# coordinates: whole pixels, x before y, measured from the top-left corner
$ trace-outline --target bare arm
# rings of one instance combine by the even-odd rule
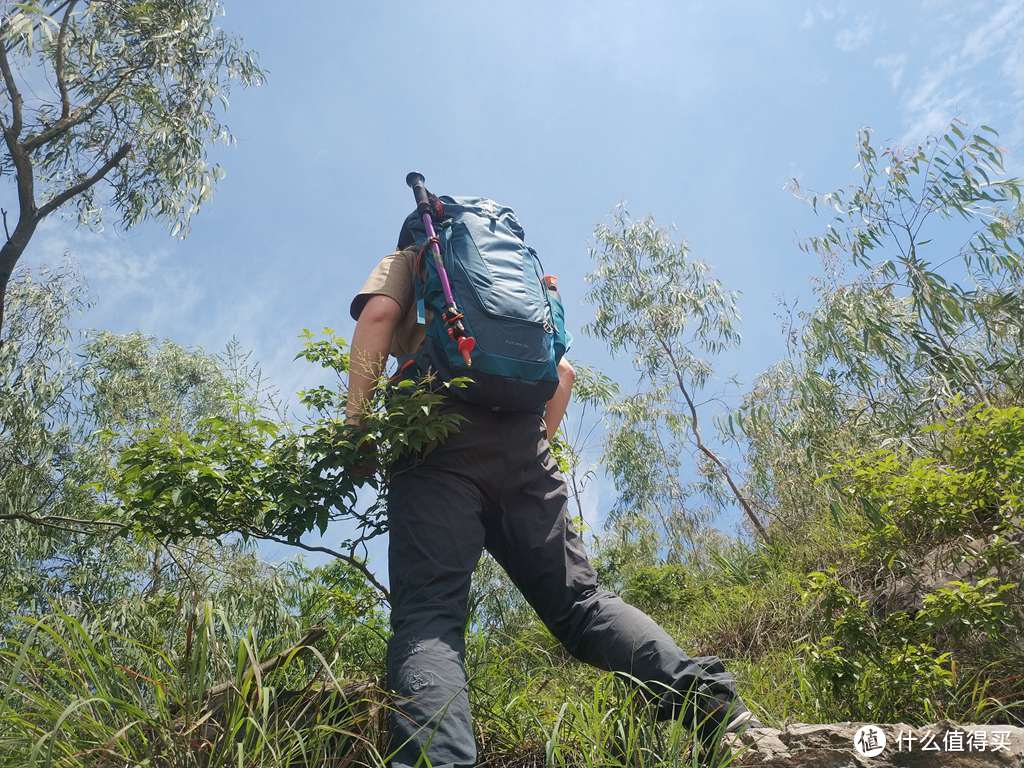
[[[572,387],[575,379],[575,371],[567,359],[563,358],[558,365],[558,371],[559,383],[555,393],[547,404],[544,418],[547,426],[547,436],[549,440],[555,435],[564,416],[570,400]]]
[[[401,305],[389,296],[379,294],[370,297],[363,308],[356,324],[351,348],[348,397],[346,412],[348,423],[358,423],[366,401],[370,398],[374,385],[384,369],[396,327],[401,316]]]

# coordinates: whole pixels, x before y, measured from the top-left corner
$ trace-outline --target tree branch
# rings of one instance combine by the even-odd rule
[[[381,594],[386,601],[390,604],[390,591],[382,585],[364,563],[356,558],[327,547],[310,545],[277,537],[269,534],[260,533],[256,535],[260,538],[290,546],[294,546],[309,552],[318,552],[328,554],[344,562],[358,570]]]
[[[254,667],[247,668],[244,676],[247,677],[254,674],[261,676],[267,675],[291,657],[311,647],[326,635],[325,627],[316,626],[307,631],[306,635],[295,644]],[[228,680],[212,686],[205,694],[205,710],[216,710],[223,702],[223,698],[238,685],[237,680]]]
[[[55,122],[49,127],[28,138],[22,143],[26,150],[30,152],[47,143],[74,127],[92,118],[99,109],[103,107],[124,83],[130,75],[138,71],[136,67],[125,71],[115,84],[87,104],[76,109]]]
[[[11,69],[6,50],[0,49],[0,67],[5,85],[12,103],[12,120],[10,128],[16,140],[20,135],[22,128],[22,112],[23,98],[18,88]],[[6,19],[0,25],[0,33],[6,28],[7,24]]]
[[[55,76],[61,99],[61,120],[68,119],[70,112],[70,102],[65,77],[65,46],[66,34],[72,12],[78,0],[69,1],[61,24],[56,43],[55,66]]]
[[[733,479],[728,468],[715,452],[705,445],[701,435],[696,407],[683,379],[682,374],[671,349],[664,340],[658,337],[660,345],[671,363],[679,389],[685,399],[691,418],[691,427],[698,450],[714,463],[718,467],[737,501],[756,530],[765,541],[769,540],[768,533],[755,512]]]
[[[27,151],[19,140],[22,129],[22,108],[23,100],[12,72],[6,50],[0,45],[0,69],[7,92],[12,104],[11,124],[2,130],[15,168],[19,201],[19,224],[16,231],[23,226],[29,227],[35,213],[33,170]],[[0,24],[0,32],[6,27],[6,20]]]
[[[22,513],[0,514],[0,521],[9,521],[18,520],[34,525],[77,534],[88,534],[96,532],[88,528],[91,526],[98,526],[113,527],[124,529],[129,524],[108,520],[93,520],[51,515],[40,517]],[[85,528],[70,528],[66,525],[75,525],[88,526]]]
[[[94,173],[80,182],[68,188],[53,198],[38,210],[37,218],[41,219],[48,215],[69,200],[87,190],[103,178],[108,172],[122,161],[131,150],[131,145],[126,143]]]

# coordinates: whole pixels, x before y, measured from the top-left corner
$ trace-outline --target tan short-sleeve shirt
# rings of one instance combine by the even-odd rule
[[[413,354],[419,347],[425,336],[425,326],[418,323],[414,288],[415,266],[418,248],[414,246],[385,256],[372,271],[351,304],[350,313],[355,321],[372,295],[385,295],[396,301],[401,308],[402,313],[392,341],[391,354],[397,356]]]

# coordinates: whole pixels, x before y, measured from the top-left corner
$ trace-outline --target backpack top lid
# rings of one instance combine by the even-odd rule
[[[432,213],[435,226],[441,221],[468,213],[494,218],[501,218],[516,237],[525,242],[525,233],[513,210],[488,198],[462,196],[456,197],[444,195],[438,197],[429,192],[429,198],[434,209]],[[397,249],[402,250],[421,241],[425,236],[419,211],[413,211],[404,220],[398,239]],[[439,204],[444,212],[443,217],[439,219],[436,211]]]

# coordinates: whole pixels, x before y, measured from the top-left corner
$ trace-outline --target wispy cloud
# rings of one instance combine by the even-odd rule
[[[253,362],[258,362],[264,378],[290,409],[297,405],[296,392],[320,382],[324,372],[293,359],[301,343],[293,332],[283,341],[274,308],[284,305],[280,289],[253,281],[243,300],[224,299],[208,284],[198,261],[184,261],[172,246],[143,249],[138,238],[116,232],[93,232],[75,228],[61,219],[44,220],[23,263],[28,267],[69,262],[75,266],[85,281],[93,306],[75,323],[79,328],[100,328],[117,332],[139,331],[213,353],[223,352],[228,339],[237,337],[243,349],[253,351]]]
[[[845,5],[834,3],[818,3],[807,8],[802,19],[801,26],[804,29],[811,29],[822,23],[826,24],[834,20],[838,16],[845,15],[846,12]]]
[[[1007,0],[996,7],[949,3],[943,10],[942,26],[929,47],[930,57],[922,63],[914,76],[893,84],[893,89],[902,98],[906,130],[903,141],[910,143],[944,128],[953,117],[959,116],[969,120],[994,122],[1006,127],[1006,138],[1016,145],[1024,136],[1024,114],[1020,102],[1024,85],[1024,0]]]
[[[89,326],[114,328],[130,326],[149,333],[185,330],[205,293],[201,284],[189,270],[174,266],[166,249],[138,251],[129,240],[116,234],[76,229],[58,218],[44,220],[40,225],[25,264],[52,264],[69,261],[77,265],[95,302],[93,307],[84,320]]]
[[[1003,128],[1004,139],[1014,146],[1024,143],[1024,0],[1003,0],[998,3],[967,3],[960,0],[920,0],[916,8],[906,10],[917,21],[912,29],[879,21],[878,17],[852,10],[850,4],[841,0],[827,5],[820,3],[805,10],[801,23],[802,28],[832,27],[837,48],[850,53],[871,49],[873,66],[885,74],[890,89],[900,101],[903,144],[913,144],[929,134],[944,130],[955,116],[974,122],[991,122]]]
[[[1007,1],[996,11],[971,29],[964,40],[960,55],[965,62],[978,63],[991,56],[993,52],[1004,46],[1008,41],[1015,42],[1019,40],[1020,24],[1024,14],[1024,4],[1016,0]]]
[[[137,238],[114,232],[93,232],[76,228],[60,218],[43,221],[24,261],[25,268],[70,263],[82,275],[92,302],[91,308],[75,322],[76,327],[104,329],[116,332],[138,331],[160,338],[169,338],[188,347],[199,347],[213,354],[223,352],[228,339],[236,335],[245,351],[251,349],[266,382],[293,413],[298,405],[296,393],[325,379],[324,371],[293,359],[300,342],[293,336],[281,344],[273,307],[281,306],[282,298],[274,288],[261,285],[250,290],[242,302],[221,301],[203,278],[202,267],[181,262],[171,247],[140,251]],[[306,544],[331,546],[352,532],[350,525],[336,524],[323,537],[309,533]],[[295,559],[302,550],[270,543],[259,546],[262,557],[272,561]],[[386,559],[381,541],[371,547],[371,559],[380,573],[386,571]],[[324,554],[305,554],[309,565],[316,565],[330,558]],[[372,503],[372,494],[360,500],[362,508]]]
[[[865,47],[871,40],[875,32],[874,23],[866,16],[860,15],[850,25],[839,30],[835,37],[835,44],[841,50],[849,53]]]
[[[836,47],[845,52],[853,52],[866,46],[873,38],[879,25],[872,14],[861,12],[852,12],[846,2],[818,3],[806,8],[800,24],[800,29],[809,30],[821,27],[838,26],[833,39]]]
[[[888,74],[890,85],[893,90],[898,90],[902,82],[908,59],[905,53],[877,57],[874,62],[875,66],[883,70]]]

